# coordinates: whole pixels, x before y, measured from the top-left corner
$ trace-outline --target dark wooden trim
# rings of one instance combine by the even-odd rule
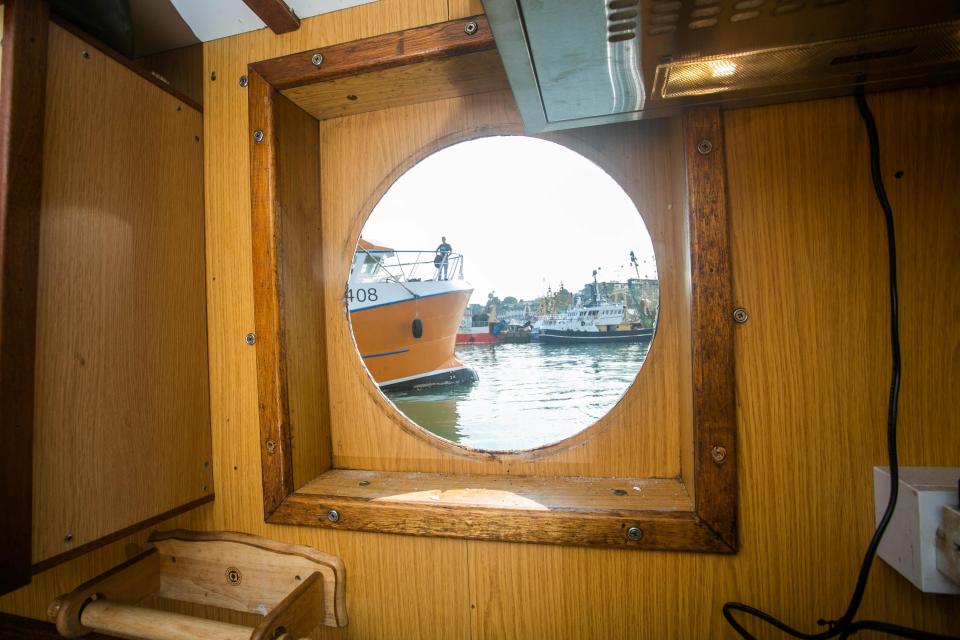
[[[269,516],[294,489],[289,413],[281,321],[280,276],[279,267],[280,220],[277,209],[276,140],[274,104],[278,92],[256,72],[251,70],[248,84],[250,165],[251,175],[251,223],[252,227],[257,377],[260,414],[260,443],[265,516]]]
[[[46,0],[8,0],[4,9],[2,72],[0,80],[0,244],[0,440],[3,444],[0,462],[0,498],[4,512],[0,520],[0,594],[30,582],[32,530],[32,484],[35,356],[36,352],[36,323],[43,168],[43,145],[49,9]]]
[[[715,107],[694,108],[685,114],[684,127],[690,243],[693,399],[696,512],[734,552],[737,547],[737,464],[732,302],[732,273],[730,261],[722,121],[719,109]]]
[[[295,493],[285,499],[269,519],[269,523],[398,534],[561,545],[713,552],[729,552],[729,547],[693,512],[634,512],[532,511],[471,507],[436,507],[428,505],[372,501],[356,498]],[[638,527],[643,534],[639,541],[629,540],[626,533],[631,527]],[[333,523],[325,515],[332,509],[338,512],[339,520]]]
[[[53,623],[41,621],[0,612],[0,640],[62,640]],[[112,640],[116,636],[109,636],[96,632],[91,632],[83,637],[87,640]]]
[[[74,559],[96,549],[131,535],[139,531],[161,523],[172,518],[214,501],[215,495],[209,494],[114,532],[108,535],[34,564],[31,569],[33,574],[38,574],[64,562]]]
[[[266,82],[279,90],[356,75],[492,49],[496,46],[485,16],[477,16],[402,31],[298,53],[251,64],[250,68],[263,77]],[[471,22],[477,25],[477,31],[469,36],[464,29]],[[315,54],[323,55],[323,61],[318,67],[311,60]]]
[[[56,15],[52,15],[51,21],[103,54],[117,62],[139,76],[173,96],[198,112],[202,113],[203,109],[202,104],[176,89],[156,76],[147,71],[135,62],[66,20]]]
[[[300,26],[300,20],[283,0],[244,0],[245,4],[277,35],[297,30]]]
[[[477,51],[494,46],[485,19],[470,18],[339,45],[319,51],[325,57],[319,68],[311,63],[311,51],[251,65],[248,89],[257,370],[265,520],[270,523],[417,535],[550,544],[731,553],[737,550],[737,492],[731,279],[721,121],[718,109],[695,109],[686,115],[684,129],[689,216],[691,282],[694,468],[695,505],[692,511],[552,508],[528,511],[468,505],[445,506],[370,500],[350,496],[295,492],[281,316],[282,293],[279,275],[280,234],[277,195],[277,136],[274,103],[282,89]],[[644,531],[641,540],[631,540],[624,534],[632,526]],[[469,22],[478,22],[478,35],[467,37],[463,27]],[[711,148],[702,154],[698,147],[701,140],[710,140]],[[326,517],[331,509],[340,513],[335,523]],[[253,140],[256,131],[262,132],[260,143]]]

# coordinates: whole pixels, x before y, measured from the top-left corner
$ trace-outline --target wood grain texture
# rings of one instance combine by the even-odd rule
[[[299,18],[293,12],[284,0],[244,0],[244,2],[274,33],[278,35],[294,31],[299,28],[300,24]]]
[[[367,215],[396,178],[423,157],[444,146],[481,135],[520,133],[519,119],[509,94],[496,93],[418,104],[322,122],[323,209],[326,336],[330,372],[331,421],[334,468],[427,472],[606,477],[677,477],[679,473],[679,422],[689,386],[679,362],[679,319],[687,299],[683,287],[686,250],[682,216],[678,216],[684,178],[670,171],[677,149],[672,149],[670,130],[655,124],[622,125],[550,135],[544,137],[582,154],[610,173],[632,198],[648,227],[658,260],[661,292],[660,321],[647,358],[632,386],[610,413],[579,435],[553,446],[516,454],[472,451],[432,436],[396,411],[371,381],[357,353],[343,296],[350,260]]]
[[[35,427],[34,378],[37,347],[37,320],[44,125],[49,7],[45,1],[11,0],[5,7],[3,26],[3,55],[0,73],[0,439],[3,443],[3,453],[0,459],[0,490],[4,513],[0,521],[0,594],[30,581],[32,504],[32,453]]]
[[[157,595],[164,598],[197,603],[264,615],[264,607],[271,610],[278,606],[310,575],[317,574],[326,586],[321,592],[321,605],[314,626],[321,622],[332,627],[346,626],[348,620],[345,599],[346,574],[344,564],[339,558],[304,545],[293,545],[236,532],[198,532],[175,530],[153,533],[150,538],[161,554],[160,579]],[[228,583],[223,576],[232,568],[239,572],[240,580],[237,584]]]
[[[322,83],[346,77],[369,73],[494,49],[495,43],[486,18],[480,16],[472,18],[453,20],[349,42],[315,51],[306,51],[253,64],[252,68],[274,87],[283,90],[314,83]],[[471,35],[465,32],[466,24],[473,22],[477,28]],[[323,57],[319,66],[314,63],[313,56],[318,53]]]
[[[280,247],[280,221],[276,174],[277,160],[277,135],[275,101],[279,94],[257,74],[252,72],[249,81],[249,108],[250,116],[248,136],[251,164],[250,184],[253,248],[254,295],[257,300],[254,341],[256,345],[258,394],[260,411],[260,441],[264,514],[269,516],[293,489],[293,478],[289,400],[281,316]]]
[[[201,115],[57,26],[51,26],[44,148],[44,171],[40,251],[33,491],[33,563],[39,563],[213,493],[204,286]]]
[[[322,338],[324,310],[322,297],[317,295],[323,284],[320,194],[320,157],[319,122],[282,96],[276,94],[273,102],[276,137],[276,196],[279,233],[277,253],[282,291],[281,329],[291,425],[299,425],[292,446],[294,487],[299,486],[330,467],[331,447],[325,345]]]
[[[70,22],[61,18],[54,14],[50,21],[88,45],[83,50],[90,52],[94,50],[120,64],[139,76],[197,111],[202,113],[202,100],[196,99],[191,88],[183,87],[184,84],[195,82],[192,72],[196,59],[191,51],[179,50],[177,54],[169,52],[152,57],[146,57],[138,59],[131,59],[120,53]],[[173,80],[160,76],[160,68],[174,76]]]
[[[94,600],[84,607],[81,616],[84,627],[124,638],[135,638],[139,640],[189,640],[195,638],[203,638],[207,640],[249,640],[254,629],[225,622],[187,616],[182,614],[116,603],[103,600]]]
[[[497,50],[484,51],[397,67],[300,86],[285,90],[282,93],[310,114],[321,120],[433,100],[509,89],[509,85]]]
[[[322,549],[342,557],[350,573],[347,598],[352,621],[344,630],[321,629],[319,638],[733,638],[719,611],[723,602],[736,598],[764,608],[811,632],[816,619],[840,614],[853,583],[856,566],[873,526],[871,467],[884,462],[883,421],[888,373],[883,228],[870,183],[866,143],[852,99],[837,99],[732,111],[724,114],[735,303],[750,310],[751,321],[735,328],[741,510],[738,555],[628,551],[430,538],[263,524],[255,352],[242,339],[253,328],[247,95],[235,82],[250,62],[446,20],[452,4],[423,0],[384,0],[305,20],[299,30],[280,39],[265,29],[205,44],[205,76],[216,70],[219,80],[205,82],[205,166],[212,413],[217,500],[175,527],[241,530]],[[960,270],[956,249],[960,241],[960,161],[955,152],[960,88],[955,86],[870,96],[880,128],[884,169],[898,222],[906,381],[903,390],[901,448],[905,465],[955,465],[960,456],[955,391],[960,385],[956,324]],[[955,635],[960,634],[954,600],[922,595],[881,561],[873,571],[862,614]],[[34,577],[34,585],[0,598],[0,609],[41,617],[50,598],[123,559],[127,542],[119,542]],[[652,171],[671,173],[668,165],[654,165]]]
[[[684,131],[686,155],[687,205],[689,225],[691,346],[693,382],[693,449],[697,513],[734,551],[737,547],[737,472],[732,303],[729,237],[726,204],[726,177],[723,156],[723,132],[719,108],[694,108],[684,115]]]

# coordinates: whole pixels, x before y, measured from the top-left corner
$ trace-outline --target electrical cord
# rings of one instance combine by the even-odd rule
[[[828,628],[818,633],[806,633],[793,628],[772,615],[745,604],[737,602],[727,602],[722,609],[725,619],[743,639],[756,640],[733,616],[735,611],[754,617],[795,638],[806,640],[825,640],[836,637],[844,639],[864,630],[878,631],[900,637],[927,640],[958,640],[954,637],[941,635],[883,622],[870,620],[854,621],[863,598],[871,567],[881,540],[893,515],[898,498],[899,468],[896,436],[897,432],[898,403],[901,377],[901,355],[899,329],[895,234],[892,208],[887,197],[880,166],[879,136],[874,118],[860,84],[855,91],[856,103],[865,126],[869,142],[871,175],[876,196],[883,210],[887,232],[892,367],[887,420],[887,444],[890,475],[890,495],[882,517],[868,545],[861,564],[855,587],[845,611],[839,619],[827,621],[820,619],[817,624]]]

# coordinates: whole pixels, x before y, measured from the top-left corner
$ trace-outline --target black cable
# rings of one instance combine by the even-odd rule
[[[856,103],[866,128],[869,143],[871,175],[877,198],[883,210],[887,234],[892,367],[887,420],[887,444],[890,475],[890,495],[882,517],[868,545],[861,564],[856,584],[844,614],[837,620],[828,621],[820,620],[818,624],[828,626],[826,630],[814,634],[801,632],[767,613],[739,602],[727,602],[723,607],[723,615],[732,628],[744,639],[756,640],[732,615],[735,610],[761,620],[791,636],[805,640],[825,640],[836,637],[847,638],[863,630],[874,630],[900,637],[927,640],[958,640],[951,637],[872,620],[855,621],[856,614],[861,604],[872,564],[881,540],[893,515],[898,497],[899,479],[899,468],[896,436],[901,369],[895,239],[893,213],[885,190],[880,164],[879,138],[875,121],[860,85],[855,92]]]

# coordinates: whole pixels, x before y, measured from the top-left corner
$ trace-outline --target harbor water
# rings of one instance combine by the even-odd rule
[[[456,356],[477,371],[480,381],[469,385],[453,385],[414,391],[386,392],[387,397],[411,420],[436,435],[471,448],[497,451],[529,449],[560,441],[577,433],[593,424],[616,404],[633,382],[647,354],[649,343],[552,345],[537,343],[521,344],[471,345],[457,348]]]

